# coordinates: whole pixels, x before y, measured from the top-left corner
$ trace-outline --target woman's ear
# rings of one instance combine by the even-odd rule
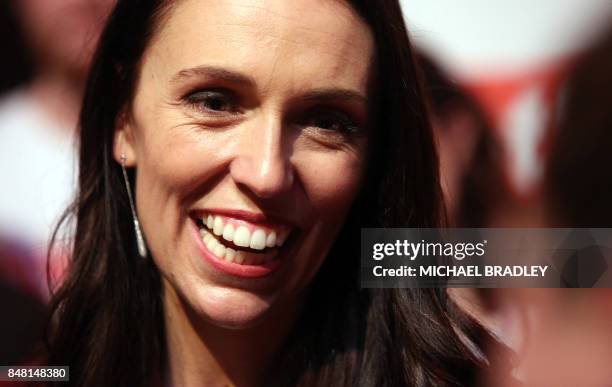
[[[134,150],[133,137],[133,129],[129,119],[126,118],[124,114],[121,114],[117,122],[116,129],[114,135],[113,152],[113,156],[116,161],[121,164],[122,162],[122,158],[125,157],[124,164],[127,167],[132,167],[137,164],[136,155]]]

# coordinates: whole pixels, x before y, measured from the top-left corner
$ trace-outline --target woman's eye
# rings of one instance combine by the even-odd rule
[[[306,124],[307,126],[329,131],[350,134],[359,132],[360,130],[359,126],[349,117],[345,114],[338,112],[326,111],[324,112],[316,112],[307,119]]]
[[[233,113],[238,110],[234,95],[231,92],[223,90],[207,90],[203,91],[199,91],[191,94],[186,97],[188,104],[201,111],[209,113]]]

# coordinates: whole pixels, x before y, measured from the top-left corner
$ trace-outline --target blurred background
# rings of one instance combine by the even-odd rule
[[[93,51],[106,18],[114,3],[112,0],[5,0],[0,3],[0,49],[3,53],[0,63],[0,198],[0,303],[4,314],[0,321],[0,365],[24,364],[31,358],[34,345],[39,342],[41,329],[45,321],[45,306],[49,296],[47,280],[47,251],[53,229],[75,193],[77,141],[75,131],[84,84]],[[49,273],[53,279],[60,279],[67,255],[67,250],[59,247],[50,254]]]
[[[418,50],[429,95],[432,118],[440,150],[442,180],[451,225],[459,227],[612,227],[612,213],[608,200],[612,195],[612,145],[611,106],[612,0],[461,0],[400,0],[414,44]],[[0,364],[26,363],[44,320],[44,306],[47,301],[46,254],[51,232],[75,192],[76,143],[75,129],[83,85],[96,41],[114,0],[5,0],[0,3],[0,48],[4,53],[0,68],[0,303],[6,312],[0,327]],[[505,291],[460,290],[453,293],[459,304],[490,328],[518,354],[513,373],[527,385],[609,385],[612,360],[611,301],[609,293],[598,291],[535,290]],[[51,254],[50,274],[59,279],[67,253],[60,248]],[[553,337],[573,338],[563,346],[567,351],[554,351],[561,341]],[[582,364],[578,373],[573,365],[596,356],[599,361]],[[587,384],[579,376],[588,370],[594,378]],[[506,385],[492,376],[489,385]],[[552,359],[543,367],[543,358]]]
[[[612,28],[612,2],[608,0],[543,0],[539,1],[441,0],[401,0],[411,37],[418,49],[431,102],[431,115],[439,146],[442,182],[450,225],[458,227],[612,227]],[[492,344],[488,355],[493,365],[491,374],[483,376],[482,386],[607,386],[612,384],[612,293],[607,289],[450,289],[450,294],[461,307],[491,330],[496,337],[511,349],[510,353],[496,352]]]
[[[542,0],[537,2],[526,0],[505,1],[501,0],[401,0],[408,26],[414,43],[435,62],[458,87],[477,102],[490,126],[491,134],[499,144],[499,156],[502,160],[502,177],[511,193],[505,210],[501,209],[486,224],[490,226],[528,226],[540,222],[533,217],[539,213],[545,162],[555,129],[561,90],[573,65],[609,29],[612,18],[612,2],[608,0]]]

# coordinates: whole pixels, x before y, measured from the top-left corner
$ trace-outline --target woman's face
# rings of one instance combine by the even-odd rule
[[[276,308],[296,306],[302,292],[320,267],[361,184],[367,147],[368,95],[374,52],[370,29],[344,1],[247,0],[227,1],[182,0],[173,6],[163,20],[143,56],[135,94],[124,123],[118,128],[114,156],[127,155],[126,165],[137,167],[136,192],[137,209],[149,249],[163,277],[166,295],[176,296],[199,316],[219,326],[250,327]]]

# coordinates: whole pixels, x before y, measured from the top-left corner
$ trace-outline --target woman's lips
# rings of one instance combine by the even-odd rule
[[[201,211],[194,220],[195,232],[198,245],[205,259],[214,267],[223,273],[246,278],[256,278],[268,275],[277,269],[281,262],[278,258],[279,249],[283,244],[291,231],[291,227],[281,224],[265,223],[253,223],[242,219],[224,215],[219,215]]]

